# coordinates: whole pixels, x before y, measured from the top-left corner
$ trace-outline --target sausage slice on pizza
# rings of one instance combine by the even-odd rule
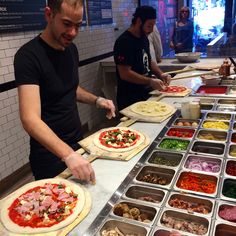
[[[68,225],[74,221],[82,210],[85,203],[85,197],[84,190],[78,185],[67,180],[54,178],[56,179],[46,179],[33,182],[25,185],[18,190],[4,201],[1,211],[1,220],[6,229],[12,232],[17,233],[35,234],[36,233],[44,233],[58,230]]]
[[[136,148],[142,144],[145,140],[145,135],[133,129],[126,127],[112,127],[110,128],[104,129],[100,131],[94,136],[93,143],[99,148],[107,151],[118,152],[126,152]]]

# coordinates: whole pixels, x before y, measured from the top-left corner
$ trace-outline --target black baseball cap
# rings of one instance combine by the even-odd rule
[[[137,6],[135,13],[134,12],[133,17],[137,18],[140,17],[143,23],[147,20],[150,19],[156,19],[156,9],[150,6],[139,6],[138,8]]]

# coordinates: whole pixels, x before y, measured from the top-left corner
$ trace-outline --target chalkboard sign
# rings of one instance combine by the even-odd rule
[[[0,32],[14,32],[19,31],[36,30],[44,28],[46,24],[46,22],[44,18],[44,9],[46,5],[46,1],[44,0],[0,0]]]
[[[112,5],[111,0],[106,0],[102,1],[98,0],[89,1],[91,0],[87,1],[87,5],[88,17],[89,25],[95,25],[110,24],[113,22],[112,15]]]

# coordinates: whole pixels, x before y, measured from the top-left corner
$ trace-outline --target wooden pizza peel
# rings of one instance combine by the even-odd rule
[[[149,145],[150,141],[149,137],[146,134],[142,133],[143,134],[145,138],[144,142],[137,147],[129,151],[123,152],[117,152],[107,151],[100,148],[95,145],[93,141],[95,136],[98,135],[96,134],[100,132],[104,129],[102,129],[84,139],[80,141],[79,142],[80,145],[90,154],[86,159],[90,162],[94,161],[96,159],[116,160],[121,161],[127,161],[131,159],[132,158],[146,147]]]
[[[32,235],[37,236],[65,236],[74,228],[87,216],[91,209],[92,205],[92,199],[90,194],[88,190],[84,187],[80,185],[80,187],[84,190],[85,198],[85,202],[84,207],[80,214],[78,216],[72,223],[65,227],[61,229],[56,231],[52,231],[47,233],[29,234],[19,234],[8,231],[4,226],[0,220],[0,235],[3,236],[28,236]],[[0,209],[1,209],[5,199],[14,194],[14,192],[12,193],[3,199],[0,200]]]
[[[172,107],[172,109],[167,115],[163,116],[153,116],[155,117],[148,116],[144,116],[140,114],[136,113],[131,110],[131,105],[120,111],[118,111],[126,117],[130,117],[129,118],[134,120],[136,121],[151,122],[156,123],[160,123],[164,121],[171,116],[176,112],[176,108],[174,107]],[[162,95],[156,98],[149,100],[155,101],[153,100],[158,101],[164,97],[164,95]]]

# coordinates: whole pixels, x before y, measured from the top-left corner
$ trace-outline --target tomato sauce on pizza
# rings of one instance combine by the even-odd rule
[[[42,186],[35,187],[27,191],[14,200],[10,207],[8,208],[9,212],[9,218],[15,223],[20,226],[24,227],[28,226],[32,228],[50,227],[64,220],[73,213],[73,210],[78,200],[78,195],[74,193],[71,189],[63,184],[51,184],[47,183]]]
[[[135,145],[140,138],[140,135],[137,133],[128,129],[126,130],[124,130],[117,128],[116,129],[108,130],[101,132],[101,134],[99,136],[99,140],[102,145],[109,148],[122,149]]]
[[[171,93],[177,93],[184,92],[186,89],[186,87],[180,86],[168,86],[164,91],[164,92]]]

